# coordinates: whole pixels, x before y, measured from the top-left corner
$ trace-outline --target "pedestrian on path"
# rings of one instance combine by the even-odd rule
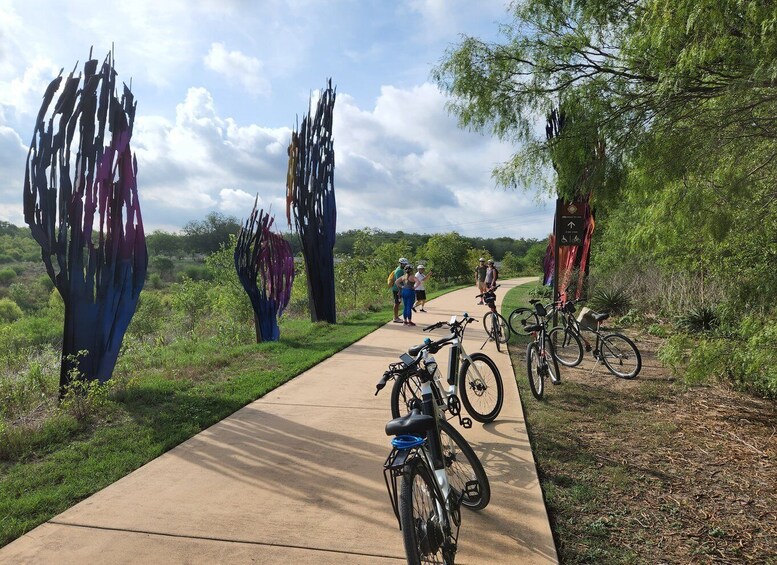
[[[485,279],[485,285],[488,290],[492,289],[496,286],[499,274],[493,260],[488,260],[487,265],[487,269]]]
[[[393,322],[398,323],[402,323],[402,319],[399,318],[399,306],[401,301],[400,290],[396,283],[396,280],[403,276],[405,267],[408,265],[408,260],[403,257],[399,259],[399,266],[390,274],[388,279],[392,292],[394,302],[393,311],[394,317]]]
[[[419,264],[417,268],[418,270],[415,274],[416,281],[415,290],[416,303],[412,308],[415,313],[417,311],[415,307],[420,305],[420,312],[427,312],[424,308],[426,300],[426,293],[425,284],[432,275],[432,271],[425,273],[425,267],[423,264]]]
[[[404,306],[403,313],[404,325],[416,326],[412,321],[413,305],[415,301],[415,291],[416,279],[413,273],[413,268],[408,264],[405,268],[405,274],[396,280],[396,284],[401,290],[401,295]]]
[[[483,294],[486,290],[486,286],[485,281],[487,269],[484,258],[480,257],[477,265],[474,271],[475,275],[475,283],[478,290],[478,294]],[[480,305],[484,304],[482,297],[478,304]]]

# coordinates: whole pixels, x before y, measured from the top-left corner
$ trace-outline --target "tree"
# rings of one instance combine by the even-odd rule
[[[462,236],[455,232],[444,234],[433,235],[422,250],[422,255],[426,258],[434,273],[436,278],[445,280],[462,281],[466,279],[471,269],[467,261],[468,243]]]
[[[185,243],[187,250],[191,253],[211,254],[219,250],[221,246],[229,242],[230,235],[236,235],[242,226],[234,216],[226,216],[217,212],[210,212],[202,221],[193,220],[184,225],[183,230],[185,237]]]

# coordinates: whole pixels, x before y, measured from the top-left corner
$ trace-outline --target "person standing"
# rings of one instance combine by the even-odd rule
[[[419,264],[417,268],[418,270],[415,274],[416,283],[415,287],[416,303],[412,308],[415,313],[416,309],[416,306],[420,305],[420,312],[427,312],[424,308],[426,300],[426,294],[425,283],[431,276],[433,272],[425,273],[425,267],[423,264]]]
[[[401,303],[400,289],[396,281],[403,276],[405,272],[405,268],[408,264],[408,260],[403,257],[399,259],[399,266],[394,270],[393,275],[394,281],[391,287],[394,303],[393,311],[394,315],[393,323],[402,323],[402,319],[398,317],[400,301]]]
[[[485,281],[487,270],[485,259],[481,257],[478,262],[478,264],[474,271],[475,273],[475,281],[478,292],[480,295],[486,291],[486,286]],[[478,304],[480,305],[484,304],[482,296]]]
[[[493,260],[488,260],[487,265],[487,269],[485,279],[485,284],[487,289],[491,289],[496,286],[499,274]]]
[[[404,308],[403,309],[403,317],[405,325],[415,326],[416,324],[412,322],[413,305],[415,301],[415,290],[416,280],[413,274],[413,268],[408,264],[405,268],[405,274],[397,279],[396,283],[400,290]]]

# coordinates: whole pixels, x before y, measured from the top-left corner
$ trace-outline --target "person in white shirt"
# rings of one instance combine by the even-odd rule
[[[425,273],[425,265],[419,264],[417,268],[419,270],[415,274],[416,283],[415,287],[416,295],[416,302],[413,307],[413,311],[427,312],[424,308],[426,300],[426,296],[425,281],[427,281],[433,272]],[[420,306],[420,310],[416,310],[416,306]]]

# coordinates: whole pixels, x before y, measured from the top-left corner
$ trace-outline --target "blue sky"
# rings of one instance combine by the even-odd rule
[[[63,66],[67,72],[87,58],[91,46],[100,61],[113,45],[120,80],[131,83],[139,105],[132,145],[138,157],[140,202],[146,229],[178,230],[189,220],[203,218],[210,210],[245,218],[257,194],[262,207],[271,209],[284,229],[286,149],[295,120],[307,111],[310,92],[323,87],[330,76],[337,87],[334,130],[336,158],[335,187],[338,206],[338,231],[364,227],[431,233],[453,231],[472,236],[545,237],[552,227],[552,207],[539,201],[535,194],[497,189],[490,175],[494,166],[508,158],[514,149],[486,135],[460,130],[445,109],[446,98],[429,79],[430,70],[462,33],[495,40],[498,22],[507,18],[504,0],[135,0],[131,2],[0,0],[0,219],[22,225],[21,192],[27,148],[44,88]]]

